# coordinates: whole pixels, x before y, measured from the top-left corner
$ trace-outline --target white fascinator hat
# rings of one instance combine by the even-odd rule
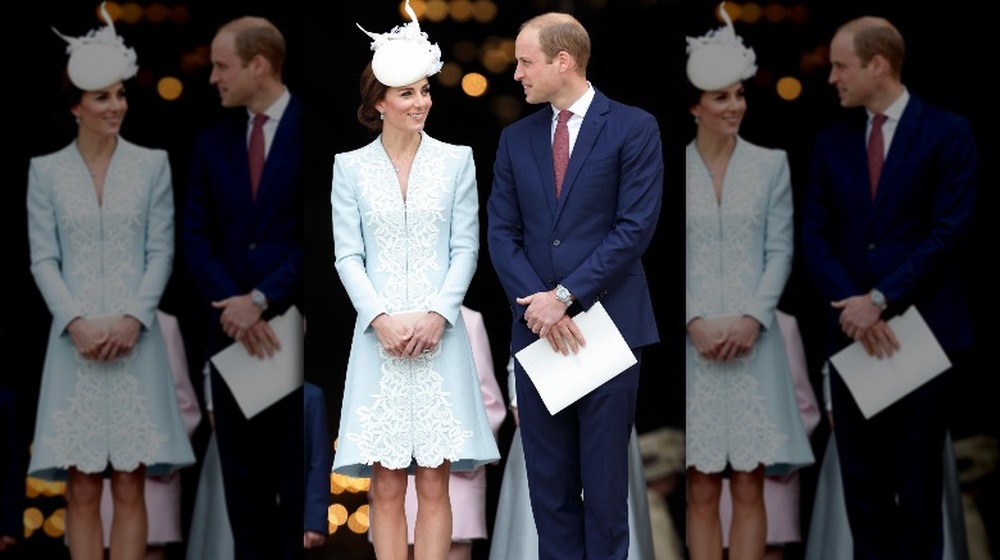
[[[117,35],[111,18],[103,1],[100,6],[101,17],[106,22],[106,26],[92,30],[87,35],[77,38],[65,36],[53,27],[54,32],[68,43],[67,50],[68,57],[67,72],[70,80],[78,88],[84,91],[92,91],[101,89],[134,76],[138,70],[136,53],[133,48],[126,47],[122,38]]]
[[[687,37],[687,75],[692,85],[703,91],[712,91],[721,89],[752,77],[757,71],[755,52],[750,48],[745,46],[741,37],[736,34],[732,21],[724,8],[725,2],[719,4],[720,14],[726,25],[713,30],[700,37]]]
[[[430,43],[427,34],[421,31],[416,14],[407,0],[404,9],[411,19],[409,23],[395,27],[388,33],[370,33],[358,24],[359,29],[372,38],[371,50],[375,52],[372,61],[372,69],[377,81],[392,88],[411,84],[421,79],[436,74],[442,68],[441,51],[437,44]]]

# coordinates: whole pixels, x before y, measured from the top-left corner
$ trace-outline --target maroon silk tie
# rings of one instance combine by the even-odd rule
[[[267,119],[267,115],[261,114],[255,115],[249,143],[249,165],[253,199],[256,198],[259,183],[264,165],[265,156],[263,126]]]
[[[872,126],[868,143],[868,164],[870,179],[871,198],[874,200],[876,195],[878,184],[884,161],[884,142],[882,130],[882,126],[887,118],[885,114],[876,114],[873,118]]]
[[[554,136],[552,149],[553,153],[553,160],[555,176],[556,198],[558,199],[560,195],[563,181],[570,156],[568,127],[566,123],[573,113],[568,110],[562,110],[559,114]]]

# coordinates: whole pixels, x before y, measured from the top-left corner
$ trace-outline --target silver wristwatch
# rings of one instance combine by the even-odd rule
[[[561,284],[558,284],[555,289],[555,296],[560,302],[564,304],[568,307],[572,304],[572,298],[571,294],[568,289]]]
[[[261,309],[261,311],[265,311],[268,306],[267,297],[259,290],[255,288],[250,292],[251,297],[251,301]]]
[[[869,294],[871,301],[880,311],[884,311],[887,306],[887,302],[884,294],[877,289],[872,289]]]

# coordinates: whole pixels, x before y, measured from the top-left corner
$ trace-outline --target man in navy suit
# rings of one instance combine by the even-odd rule
[[[873,357],[885,358],[901,348],[887,320],[914,305],[955,364],[972,341],[957,265],[959,245],[971,213],[976,179],[976,149],[970,124],[962,117],[925,104],[908,92],[900,80],[905,45],[899,31],[883,18],[865,17],[846,23],[837,31],[830,45],[830,83],[837,88],[842,106],[866,109],[823,132],[816,141],[803,223],[803,248],[808,268],[822,296],[830,302],[831,319],[826,351],[830,355],[855,340]],[[892,558],[921,559],[941,558],[943,546],[941,506],[943,477],[941,455],[947,427],[946,408],[950,371],[943,374],[866,420],[837,370],[831,373],[832,410],[848,515],[857,559]]]
[[[223,107],[239,108],[234,117],[204,131],[198,139],[192,159],[191,181],[184,219],[184,246],[191,274],[205,300],[209,319],[208,356],[235,342],[243,345],[250,354],[263,359],[280,348],[280,342],[266,320],[285,312],[293,303],[301,306],[303,246],[302,235],[302,107],[282,83],[285,43],[280,31],[264,18],[242,17],[221,26],[211,45],[212,71],[210,81],[218,90]],[[294,558],[302,553],[303,509],[302,392],[294,391],[251,419],[244,416],[225,382],[213,368],[211,375],[213,413],[229,518],[232,524],[237,559]]]
[[[551,416],[519,362],[515,362],[517,396],[531,502],[539,537],[539,559],[626,559],[628,549],[627,450],[635,412],[641,348],[659,340],[641,257],[653,237],[660,209],[664,170],[658,125],[650,113],[608,99],[585,79],[590,51],[590,38],[581,24],[568,14],[548,13],[524,23],[515,42],[517,65],[514,78],[522,84],[528,103],[545,103],[545,108],[505,128],[499,142],[492,190],[488,203],[488,239],[490,255],[512,310],[512,352],[517,352],[538,338],[546,338],[556,352],[575,352],[586,342],[571,317],[600,301],[636,355],[637,363],[557,414]],[[564,170],[558,163],[569,159]]]

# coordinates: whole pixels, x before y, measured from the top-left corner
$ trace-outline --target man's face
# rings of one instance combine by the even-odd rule
[[[523,86],[527,103],[540,103],[551,102],[557,94],[561,86],[562,82],[558,69],[557,59],[547,62],[544,54],[541,50],[538,35],[540,30],[533,28],[521,30],[515,41],[515,54],[517,62],[513,78]]]
[[[863,66],[854,48],[854,37],[853,33],[841,31],[833,38],[830,48],[830,60],[832,65],[828,82],[836,87],[842,107],[849,107],[866,106],[872,99],[876,90],[876,82],[872,65]]]
[[[216,36],[211,45],[211,53],[212,71],[209,82],[218,89],[220,95],[221,103],[224,107],[234,107],[247,106],[258,88],[258,83],[255,77],[252,65],[243,63],[236,51],[233,33],[223,32]]]

